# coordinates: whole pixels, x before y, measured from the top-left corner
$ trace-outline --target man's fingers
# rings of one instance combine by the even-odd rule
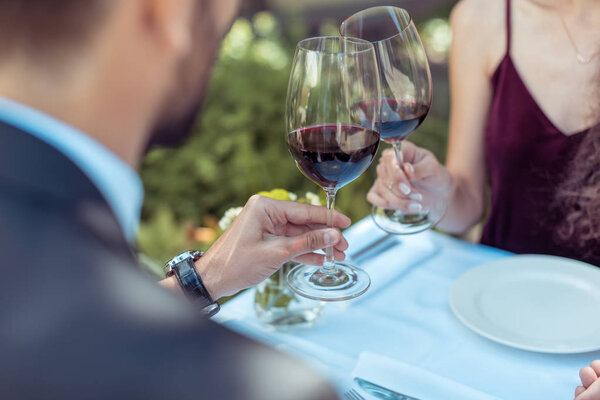
[[[300,225],[288,224],[285,229],[285,236],[296,236],[304,234],[311,231],[319,230],[323,230],[328,228],[326,225],[318,224]],[[341,251],[345,251],[349,245],[346,239],[342,236],[339,242],[335,246],[335,248]]]
[[[584,367],[580,369],[579,374],[582,384],[585,388],[587,388],[598,379],[598,377],[595,371],[590,367]]]
[[[334,246],[342,240],[342,235],[338,230],[332,229],[322,229],[324,230],[310,231],[298,236],[283,238],[278,239],[274,241],[276,246],[282,248],[286,249],[289,254],[287,254],[288,258],[290,259],[328,247]]]
[[[582,386],[580,385],[576,387],[574,395],[575,395],[575,399],[576,398],[585,391],[585,388]]]
[[[324,260],[324,255],[320,254],[313,253],[309,253],[309,254],[302,255],[294,258],[293,261],[295,261],[302,264],[319,266],[323,264]]]
[[[287,224],[284,229],[283,235],[288,236],[296,236],[304,233],[308,231],[310,231],[309,230],[308,226],[304,225]]]
[[[315,253],[309,253],[294,258],[294,261],[299,262],[304,264],[313,265],[319,266],[323,264],[325,258],[324,255]],[[334,256],[336,261],[343,261],[346,257],[344,253],[335,249]]]
[[[274,221],[286,223],[287,222],[298,225],[313,224],[327,224],[327,215],[328,211],[325,207],[287,201],[271,200],[272,204],[265,208],[266,211]],[[350,226],[351,222],[350,218],[339,212],[334,211],[334,219],[333,223],[336,228],[346,228]]]

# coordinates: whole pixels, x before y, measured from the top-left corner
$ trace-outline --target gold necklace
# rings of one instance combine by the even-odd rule
[[[583,64],[589,64],[594,58],[600,54],[600,49],[596,51],[590,55],[585,55],[580,52],[569,30],[562,14],[559,13],[559,16],[565,31],[573,49],[574,49],[578,63]]]

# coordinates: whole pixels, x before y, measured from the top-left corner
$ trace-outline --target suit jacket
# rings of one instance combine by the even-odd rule
[[[9,125],[0,123],[0,304],[0,398],[5,399],[253,399],[323,399],[336,398],[330,386],[303,365],[269,348],[236,334],[205,318],[181,297],[161,288],[140,270],[116,219],[104,198],[80,169],[58,151],[29,134]]]

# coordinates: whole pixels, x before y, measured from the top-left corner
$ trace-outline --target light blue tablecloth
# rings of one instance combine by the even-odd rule
[[[344,385],[355,366],[360,353],[365,351],[386,356],[502,399],[545,400],[571,400],[578,381],[578,369],[594,359],[600,359],[600,352],[571,355],[555,355],[523,351],[495,343],[472,332],[455,318],[447,304],[450,286],[463,272],[484,262],[510,255],[496,249],[470,244],[430,231],[409,238],[397,238],[404,242],[382,254],[361,262],[361,266],[371,274],[374,290],[361,298],[349,302],[327,304],[320,319],[311,327],[285,331],[278,331],[258,323],[253,310],[253,291],[249,291],[228,302],[217,317],[227,327],[303,359],[326,373],[339,385]],[[382,234],[368,218],[357,223],[345,233],[350,243],[349,254]],[[449,400],[445,393],[440,393],[438,399]],[[417,255],[419,247],[426,256]]]

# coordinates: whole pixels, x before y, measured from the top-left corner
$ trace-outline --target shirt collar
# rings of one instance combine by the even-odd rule
[[[139,225],[140,212],[143,200],[143,185],[137,173],[126,163],[96,140],[73,127],[31,107],[0,96],[0,120],[16,127],[34,136],[50,145],[59,151],[79,167],[95,185],[106,200],[115,214],[128,241],[132,242],[136,236]]]

